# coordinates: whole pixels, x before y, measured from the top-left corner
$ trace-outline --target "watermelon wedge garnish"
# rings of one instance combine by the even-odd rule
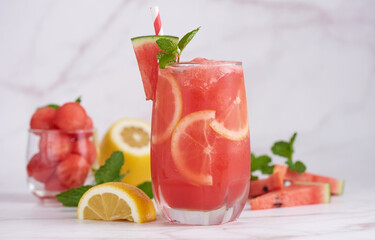
[[[282,173],[278,172],[275,173],[270,175],[269,174],[268,178],[263,179],[253,180],[250,182],[250,186],[249,197],[256,197],[263,194],[283,188],[284,184],[283,177]]]
[[[131,39],[136,56],[137,61],[141,76],[146,96],[146,100],[153,100],[155,95],[156,86],[158,75],[158,61],[156,57],[157,53],[161,51],[157,45],[156,41],[162,37],[167,38],[171,40],[177,44],[179,39],[178,37],[170,36],[163,35],[163,36],[152,35],[150,36],[144,36],[133,38]]]
[[[330,203],[330,185],[326,183],[306,182],[296,182],[280,190],[267,193],[258,197],[248,200],[252,210],[257,210],[274,208],[289,207],[305,205],[317,204]]]
[[[301,174],[295,171],[290,171],[288,167],[283,165],[280,165],[276,164],[273,171],[274,173],[279,172],[283,175],[284,180],[293,182],[298,181],[304,181],[315,182],[328,183],[330,184],[331,194],[336,195],[340,195],[343,193],[344,187],[344,180],[318,175],[307,172],[301,173]]]

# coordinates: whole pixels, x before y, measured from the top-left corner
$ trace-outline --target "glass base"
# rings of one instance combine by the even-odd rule
[[[178,209],[168,208],[164,210],[163,214],[170,222],[179,224],[198,225],[216,225],[221,224],[235,220],[238,217],[234,215],[234,208],[225,209],[227,208],[222,208],[210,211],[197,211]]]
[[[37,197],[41,199],[55,199],[57,194],[61,192],[54,191],[50,191],[46,190],[42,187],[38,186],[38,184],[35,184],[31,182],[29,182],[28,185],[28,187],[31,193],[32,193]]]
[[[194,225],[217,225],[233,221],[237,219],[240,215],[246,203],[249,189],[249,184],[244,190],[243,194],[233,203],[229,207],[225,202],[220,208],[213,210],[199,210],[179,209],[170,207],[163,198],[162,194],[160,194],[160,200],[155,199],[159,209],[160,209],[164,218],[171,223],[179,224]]]

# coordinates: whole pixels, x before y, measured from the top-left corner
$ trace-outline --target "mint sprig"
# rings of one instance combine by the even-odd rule
[[[270,157],[267,155],[261,155],[257,157],[256,158],[255,154],[251,153],[251,180],[257,180],[258,178],[259,177],[253,174],[257,171],[259,171],[263,174],[272,174],[274,167],[275,166],[270,163],[272,162],[271,157]]]
[[[306,171],[306,166],[300,161],[293,162],[292,157],[293,157],[294,149],[293,145],[297,135],[295,132],[289,141],[290,142],[282,141],[275,142],[271,149],[272,152],[276,155],[287,158],[286,163],[291,171],[297,171],[298,173],[302,173]]]
[[[178,61],[177,59],[178,63],[180,61],[180,57],[181,53],[183,50],[196,34],[199,31],[200,27],[198,27],[198,28],[190,32],[183,36],[183,37],[178,43],[178,47],[180,50],[180,54],[178,56]]]
[[[164,38],[162,37],[156,41],[156,42],[159,47],[161,51],[156,56],[159,61],[159,67],[160,69],[164,69],[167,65],[173,62],[176,62],[176,58],[178,63],[179,62],[180,62],[181,53],[185,48],[190,41],[191,41],[198,31],[199,31],[200,27],[198,27],[198,28],[184,35],[182,39],[177,44],[169,39],[168,38]]]

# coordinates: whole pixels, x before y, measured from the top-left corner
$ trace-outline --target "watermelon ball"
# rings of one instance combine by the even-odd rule
[[[90,165],[87,163],[86,159],[81,156],[77,154],[69,154],[62,162],[61,161],[57,167],[56,172],[56,173],[59,179],[62,184],[63,185],[68,188],[74,188],[83,185],[86,179],[90,169]]]
[[[41,134],[41,138],[39,142],[39,147],[41,154],[47,161],[54,162],[60,161],[66,157],[70,152],[72,147],[72,142],[70,136],[66,134],[62,133],[58,131],[46,131]]]
[[[65,191],[69,189],[61,183],[56,173],[52,175],[45,184],[45,190],[52,191]]]
[[[28,176],[33,178],[38,181],[44,183],[51,177],[54,172],[57,165],[53,163],[48,161],[42,157],[41,153],[37,153],[31,158],[27,166],[27,170]]]
[[[94,125],[93,124],[92,118],[91,117],[87,115],[87,116],[84,127],[82,128],[85,130],[89,130],[93,129]]]
[[[85,126],[82,128],[85,130],[92,130],[94,127],[93,122],[91,117],[87,115],[86,121],[85,122]],[[90,131],[88,131],[83,134],[86,138],[93,136],[92,135],[94,134]]]
[[[57,109],[55,117],[53,123],[60,129],[64,131],[69,131],[80,130],[84,128],[85,127],[87,115],[85,110],[79,103],[75,102],[68,102],[63,105]]]
[[[55,126],[53,122],[57,110],[51,107],[43,107],[38,109],[37,109],[33,115],[30,121],[30,128],[33,129],[41,129],[46,130],[51,129],[55,129]]]
[[[89,165],[92,165],[95,161],[97,156],[96,151],[96,147],[93,141],[90,140],[86,138],[82,138],[72,143],[72,153],[76,153],[80,155],[86,159]]]

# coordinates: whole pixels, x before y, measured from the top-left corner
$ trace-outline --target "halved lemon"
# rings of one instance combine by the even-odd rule
[[[182,119],[180,121],[176,127],[172,135],[171,148],[172,157],[176,166],[180,173],[190,180],[193,183],[199,185],[212,185],[213,182],[211,165],[213,157],[212,156],[214,149],[209,140],[212,136],[208,132],[213,132],[208,124],[215,118],[215,111],[207,111],[200,111],[189,114]]]
[[[100,220],[112,221],[115,220],[125,220],[140,223],[156,220],[156,212],[152,200],[141,190],[134,186],[123,183],[111,182],[98,185],[88,190],[81,198],[77,210],[77,219]]]
[[[229,139],[234,141],[238,141],[243,139],[248,136],[249,132],[249,128],[247,110],[246,96],[245,89],[244,85],[242,85],[237,94],[237,95],[228,106],[228,107],[221,112],[216,112],[216,119],[211,122],[210,125],[217,133]]]
[[[151,179],[150,160],[150,141],[151,127],[149,123],[142,120],[137,119],[123,118],[114,123],[107,132],[101,142],[99,164],[103,166],[105,162],[114,151],[123,151],[125,162],[120,173],[125,173],[129,170],[130,172],[124,177],[123,182],[136,186]]]
[[[155,144],[161,143],[170,137],[176,125],[180,118],[182,110],[182,106],[181,93],[178,84],[172,74],[165,71],[161,70],[158,78],[156,95],[153,108],[153,126],[152,143]]]

